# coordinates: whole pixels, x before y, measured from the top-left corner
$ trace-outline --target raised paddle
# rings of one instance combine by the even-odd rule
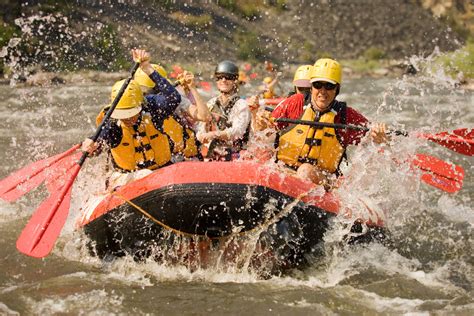
[[[19,251],[29,256],[40,258],[44,257],[50,253],[64,225],[69,213],[69,208],[73,184],[83,164],[88,157],[88,153],[84,152],[79,160],[68,172],[64,180],[64,185],[45,200],[41,204],[36,210],[28,223],[18,238],[16,245]],[[104,117],[95,134],[91,139],[95,142],[98,138],[104,125],[110,117],[140,64],[136,62],[131,71],[131,75],[125,81]]]

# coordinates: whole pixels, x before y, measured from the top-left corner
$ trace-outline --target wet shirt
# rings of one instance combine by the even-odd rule
[[[243,138],[246,133],[250,123],[251,119],[251,113],[247,105],[247,101],[243,99],[237,100],[228,113],[227,121],[230,126],[226,128],[221,130],[225,131],[232,141],[235,141]],[[208,101],[207,105],[211,110],[217,102],[217,96]],[[198,132],[207,132],[206,124],[201,122],[200,122],[198,126]]]
[[[165,119],[173,113],[181,102],[181,97],[177,90],[165,79],[159,75],[155,70],[149,77],[154,81],[160,92],[158,93],[145,96],[146,101],[142,108],[142,114],[146,113],[150,114],[153,123],[156,129],[160,129]],[[120,144],[122,137],[122,128],[121,128],[118,120],[114,119],[109,119],[107,123],[104,126],[98,140],[105,143],[113,148],[116,147]],[[135,126],[139,125],[141,121],[141,117],[140,116]]]
[[[295,94],[283,101],[276,107],[272,113],[272,118],[281,118],[300,119],[304,111],[304,94]],[[354,130],[350,129],[336,129],[336,132],[343,146],[346,147],[349,145],[355,145],[359,143],[366,133],[365,131]],[[368,120],[361,113],[347,105],[346,112],[346,120],[345,124],[358,125],[367,126]],[[280,130],[285,128],[290,124],[286,123],[277,123],[277,126]],[[335,118],[334,122],[338,124],[341,123],[341,113],[338,113]]]

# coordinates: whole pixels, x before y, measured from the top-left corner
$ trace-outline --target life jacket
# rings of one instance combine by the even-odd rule
[[[163,132],[167,134],[171,142],[170,144],[172,148],[172,153],[181,153],[187,158],[199,156],[198,155],[199,152],[195,132],[191,129],[182,124],[179,119],[173,116],[169,116],[168,118],[164,120],[162,128]],[[105,115],[105,109],[98,114],[96,118],[96,123],[98,127],[102,120]]]
[[[197,140],[194,131],[186,126],[180,122],[179,118],[175,117],[172,115],[163,121],[163,132],[167,134],[171,141],[172,149],[173,153],[181,153],[187,158],[194,157],[198,155],[198,149]]]
[[[334,128],[330,127],[316,127],[305,125],[297,125],[283,131],[279,138],[279,143],[277,155],[277,159],[281,160],[290,166],[297,167],[304,163],[310,163],[322,169],[331,173],[337,173],[339,165],[345,153],[345,149],[338,137]],[[345,121],[346,103],[336,101],[329,110],[323,113],[315,112],[310,103],[307,107],[300,119],[303,120],[329,123],[333,123],[337,114],[341,113],[342,121]]]
[[[122,138],[120,144],[116,147],[111,149],[111,153],[113,158],[114,164],[119,168],[126,171],[133,171],[146,168],[153,170],[170,162],[171,158],[171,150],[168,136],[155,127],[149,114],[143,113],[137,126],[126,126],[121,123],[122,133]]]
[[[224,130],[232,126],[232,124],[229,120],[229,116],[232,109],[235,104],[241,98],[237,95],[232,95],[234,96],[230,97],[226,105],[221,104],[219,98],[215,98],[215,101],[208,106],[211,113],[212,120],[211,125],[211,130]],[[246,131],[242,138],[234,141],[231,148],[225,141],[213,140],[209,147],[209,153],[211,153],[213,148],[220,146],[226,147],[226,151],[233,153],[239,152],[244,146],[248,142],[250,130],[250,125]]]
[[[275,93],[274,93],[273,89],[267,89],[267,90],[263,92],[263,99],[271,99],[275,97]]]

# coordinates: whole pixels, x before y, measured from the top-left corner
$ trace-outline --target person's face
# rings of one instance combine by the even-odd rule
[[[216,78],[217,86],[218,90],[222,93],[228,93],[236,89],[236,83],[237,77],[229,74],[216,74]]]
[[[139,115],[140,113],[132,117],[125,119],[121,119],[121,120],[126,126],[130,126],[129,127],[134,125],[138,120]]]
[[[311,89],[312,88],[304,87],[295,87],[296,89],[296,93],[305,94],[310,93]]]
[[[320,110],[324,110],[328,108],[331,103],[335,98],[337,85],[327,82],[322,81],[312,82],[311,94],[312,98],[312,103]]]

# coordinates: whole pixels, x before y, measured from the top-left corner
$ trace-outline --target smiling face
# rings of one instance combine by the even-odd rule
[[[225,94],[229,94],[235,91],[237,87],[237,80],[236,76],[231,75],[227,74],[216,74],[216,77],[217,87],[220,92]]]
[[[313,106],[319,111],[323,111],[327,109],[334,100],[336,95],[337,88],[327,89],[326,82],[317,81],[313,83],[311,90],[312,102]],[[317,83],[323,83],[322,84]]]

